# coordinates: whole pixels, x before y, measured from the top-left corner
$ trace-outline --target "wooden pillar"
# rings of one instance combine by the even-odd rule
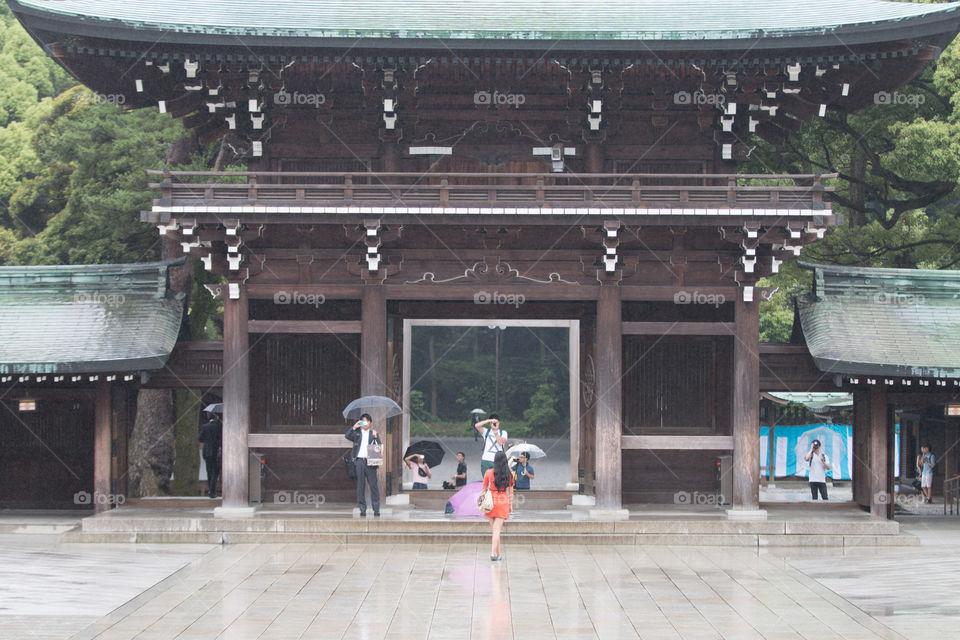
[[[361,395],[376,395],[387,396],[387,323],[385,290],[382,284],[365,284],[362,291],[361,308]],[[381,504],[385,503],[386,487],[386,468],[382,465],[378,470],[378,481]],[[374,426],[386,446],[387,440],[386,422],[378,422]]]
[[[111,491],[116,497],[117,503],[121,504],[126,499],[128,492],[128,434],[132,423],[131,418],[135,419],[135,413],[130,411],[131,395],[129,387],[118,385],[113,394],[114,416],[112,421],[111,448]]]
[[[869,437],[871,491],[870,512],[872,517],[884,519],[892,518],[892,494],[890,490],[890,461],[888,444],[889,430],[889,413],[885,386],[875,385],[870,388],[869,419],[870,439]]]
[[[398,146],[395,142],[390,141],[382,142],[382,152],[381,161],[382,171],[390,173],[400,171],[400,154]]]
[[[759,510],[759,308],[759,302],[744,302],[738,297],[735,303],[735,322],[733,396],[733,437],[734,443],[733,460],[733,510]]]
[[[851,484],[853,501],[863,507],[868,507],[870,503],[870,492],[872,485],[868,470],[870,451],[870,430],[869,426],[870,406],[870,390],[864,387],[858,387],[853,390],[853,462]]]
[[[250,407],[248,309],[247,293],[244,284],[239,284],[239,297],[232,299],[228,297],[224,300],[223,401],[222,476],[223,501],[222,510],[249,509],[248,488],[248,441]]]
[[[768,474],[766,482],[768,487],[775,487],[776,446],[776,437],[775,433],[776,421],[771,418],[770,422],[768,440],[768,460],[767,458]],[[775,414],[775,407],[773,411]]]
[[[617,283],[605,283],[600,288],[597,302],[596,381],[595,459],[596,478],[595,485],[597,510],[620,509],[622,502],[622,453],[621,448],[622,426],[622,334],[621,291]]]
[[[105,381],[99,381],[96,386],[94,440],[94,471],[93,502],[96,514],[110,509],[113,502],[110,498],[111,486],[112,387],[110,383]]]
[[[603,147],[601,143],[592,143],[587,145],[586,162],[586,168],[588,173],[603,173],[604,158]]]

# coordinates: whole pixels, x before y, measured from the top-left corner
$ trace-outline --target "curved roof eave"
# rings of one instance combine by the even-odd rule
[[[583,15],[587,1],[567,0],[551,4],[552,13],[526,11],[524,1],[481,0],[453,10],[435,0],[401,3],[391,0],[344,3],[324,0],[287,0],[268,4],[231,0],[212,1],[199,4],[176,0],[161,3],[76,0],[11,0],[8,4],[30,30],[77,35],[130,42],[251,47],[405,49],[476,50],[504,48],[538,50],[548,43],[551,49],[628,51],[645,50],[761,50],[855,45],[923,38],[943,48],[960,29],[960,2],[931,5],[855,0],[840,3],[818,0],[799,5],[773,0],[750,5],[750,13],[736,11],[743,3],[701,0],[684,4],[682,10],[664,0],[604,3],[601,15]],[[608,29],[609,24],[622,25],[618,30]],[[502,24],[516,24],[515,28],[503,29]],[[290,4],[290,12],[276,5]],[[506,5],[513,13],[503,16]]]

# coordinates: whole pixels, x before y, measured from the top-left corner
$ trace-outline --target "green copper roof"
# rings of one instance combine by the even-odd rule
[[[853,404],[852,394],[840,392],[808,392],[804,393],[796,392],[769,392],[765,394],[788,403],[802,404],[813,411],[820,412],[826,410],[851,408]]]
[[[808,348],[818,368],[826,372],[883,376],[960,378],[960,271],[941,271],[898,269],[878,269],[817,265],[800,262],[801,266],[814,270],[814,293],[798,300],[799,316]]]
[[[56,16],[86,24],[113,25],[127,29],[167,32],[161,41],[171,42],[171,34],[200,34],[313,38],[424,39],[477,40],[620,41],[735,40],[800,36],[839,36],[851,30],[880,30],[907,20],[956,18],[960,3],[923,4],[866,0],[764,0],[603,0],[477,0],[452,4],[446,0],[354,0],[350,1],[308,0],[162,0],[10,0],[9,5],[19,14]]]
[[[172,263],[146,263],[131,265],[0,267],[0,374],[52,374],[126,372],[157,369],[164,365],[177,340],[183,311],[183,302],[167,291],[167,268]]]

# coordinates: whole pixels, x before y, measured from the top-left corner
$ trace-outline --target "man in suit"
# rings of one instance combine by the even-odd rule
[[[211,413],[210,420],[203,424],[200,429],[198,438],[201,443],[201,454],[205,463],[208,482],[207,496],[215,499],[222,461],[222,425],[217,414]]]
[[[368,414],[363,414],[358,421],[347,430],[345,437],[353,443],[352,456],[355,460],[357,487],[357,501],[361,517],[366,517],[365,487],[368,483],[370,487],[370,497],[375,518],[380,516],[379,490],[377,476],[378,467],[367,465],[368,448],[371,443],[382,444],[377,432],[371,428],[372,424],[372,417]]]

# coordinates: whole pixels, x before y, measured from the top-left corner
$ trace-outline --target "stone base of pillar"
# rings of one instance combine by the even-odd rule
[[[625,509],[610,509],[598,508],[598,509],[589,509],[589,518],[592,520],[627,520],[629,517],[629,510]]]
[[[409,505],[410,503],[410,498],[409,494],[401,493],[402,494],[397,494],[386,496],[385,500],[385,504],[394,506]]]
[[[572,491],[579,491],[581,485],[577,482],[568,482],[565,486],[565,490]]]
[[[596,504],[596,500],[595,496],[591,496],[582,494],[575,494],[571,496],[571,505],[573,506],[582,507],[580,506],[587,507],[585,506],[594,507]]]
[[[766,510],[760,509],[738,509],[734,508],[726,510],[728,520],[749,521],[763,521],[768,519],[768,514]]]
[[[214,509],[214,518],[253,518],[259,508],[255,506],[241,507],[225,507],[221,506]]]

